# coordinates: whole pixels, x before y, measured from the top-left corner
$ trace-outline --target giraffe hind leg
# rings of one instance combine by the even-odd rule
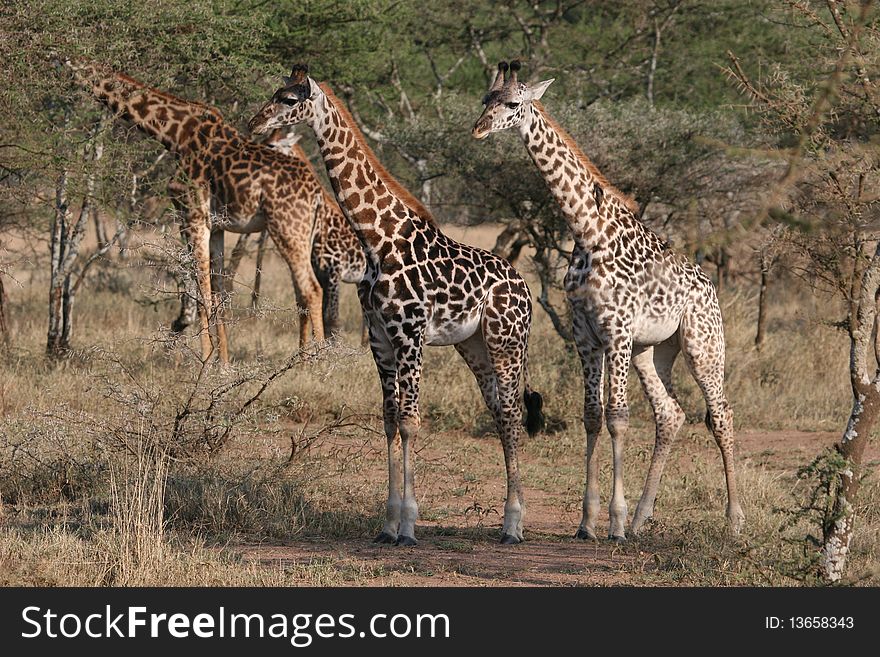
[[[229,362],[226,320],[228,305],[228,300],[226,292],[224,253],[224,243],[225,233],[221,230],[212,230],[210,233],[209,244],[211,271],[210,283],[211,287],[212,308],[215,315],[215,324],[217,336],[219,359],[224,364]]]
[[[521,488],[518,482],[518,470],[515,457],[508,447],[510,441],[505,438],[511,431],[504,416],[496,367],[489,353],[482,333],[477,333],[466,340],[454,346],[465,361],[475,378],[484,401],[493,417],[504,451],[509,483],[507,501],[505,505],[504,526],[501,539],[501,544],[516,544],[523,541],[522,513],[523,509]],[[513,470],[517,473],[513,484],[510,474]]]
[[[310,336],[319,342],[324,340],[322,289],[316,277],[308,250],[308,244],[297,241],[293,235],[289,234],[274,224],[269,224],[269,232],[276,247],[288,266],[294,287],[298,310],[308,312],[300,315],[300,337],[299,348],[304,348],[308,343]]]
[[[647,398],[653,410],[656,427],[655,444],[643,493],[635,511],[631,525],[631,534],[638,535],[646,520],[652,517],[657,493],[665,464],[675,438],[685,419],[685,415],[674,394],[671,376],[673,366],[680,349],[677,335],[664,342],[634,354],[632,360]]]
[[[520,391],[524,366],[527,357],[528,339],[531,321],[527,289],[521,290],[511,287],[512,294],[493,295],[487,302],[481,324],[482,330],[480,335],[495,381],[495,395],[493,400],[485,400],[495,416],[504,455],[507,480],[507,494],[505,503],[501,543],[514,544],[524,541],[523,520],[525,505],[518,463],[518,444],[522,426],[522,406]],[[519,318],[512,321],[511,315]]]
[[[741,530],[745,519],[740,503],[736,484],[733,454],[734,443],[732,410],[723,390],[725,350],[722,324],[716,301],[715,312],[710,314],[708,321],[704,316],[699,323],[694,317],[686,316],[680,331],[682,350],[689,369],[701,390],[707,405],[707,425],[710,429],[721,453],[726,483],[728,500],[726,513],[729,527],[737,535]]]

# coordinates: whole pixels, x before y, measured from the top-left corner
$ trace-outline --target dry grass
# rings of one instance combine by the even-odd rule
[[[43,272],[19,272],[25,287],[8,286],[12,349],[0,358],[0,491],[7,506],[0,535],[0,568],[5,584],[325,585],[426,582],[426,565],[410,562],[394,566],[343,556],[328,546],[321,556],[266,563],[240,559],[238,544],[366,540],[381,524],[385,486],[378,383],[369,352],[342,344],[294,368],[268,389],[253,412],[240,419],[220,452],[169,459],[153,447],[169,447],[164,431],[193,389],[195,337],[171,347],[164,330],[177,308],[154,271],[130,264],[105,268],[80,298],[74,342],[84,348],[59,369],[48,368],[42,356],[45,318]],[[793,584],[792,573],[808,561],[805,524],[784,525],[803,488],[791,463],[742,452],[738,463],[749,525],[742,539],[732,540],[723,530],[724,492],[717,449],[701,424],[705,405],[680,363],[674,373],[688,419],[665,475],[654,521],[645,536],[620,549],[625,558],[610,583],[721,585]],[[754,349],[755,293],[746,285],[722,293],[728,340],[728,388],[738,429],[840,431],[848,411],[846,336],[831,326],[838,311],[790,283],[774,291],[766,346],[758,353]],[[424,434],[417,463],[423,533],[431,550],[468,553],[493,540],[503,496],[502,459],[491,422],[468,371],[449,348],[426,352],[423,400]],[[531,347],[530,370],[534,387],[544,393],[553,431],[525,444],[522,455],[526,485],[537,504],[535,540],[566,547],[579,518],[583,477],[582,382],[577,356],[557,338],[543,312],[537,308]],[[262,376],[285,361],[295,349],[297,333],[288,276],[277,257],[270,257],[264,281],[264,311],[254,318],[238,307],[231,335],[232,370],[211,372],[205,386],[210,392],[236,376]],[[878,483],[872,473],[863,488],[859,531],[853,546],[851,574],[862,582],[878,583]],[[650,410],[632,381],[633,428],[627,450],[627,495],[634,506],[647,467],[653,436]],[[353,288],[344,289],[343,322],[348,345],[356,345],[360,319]],[[491,246],[495,228],[466,230],[463,240]],[[610,462],[603,451],[600,474],[603,493],[610,489]],[[579,572],[571,581],[597,583],[589,572]],[[444,574],[465,572],[465,566],[444,566]],[[300,448],[288,463],[291,436]],[[243,265],[239,279],[248,282],[253,272]]]

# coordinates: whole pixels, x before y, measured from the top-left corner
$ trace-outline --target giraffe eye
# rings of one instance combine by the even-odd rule
[[[283,97],[279,99],[279,102],[283,104],[288,106],[292,106],[296,105],[298,101],[297,100],[296,98],[287,97]]]
[[[504,104],[510,109],[514,110],[519,107],[520,103],[518,102],[509,102]]]

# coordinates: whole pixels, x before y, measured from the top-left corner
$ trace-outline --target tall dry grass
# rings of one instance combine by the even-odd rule
[[[167,428],[193,391],[196,336],[170,343],[165,328],[178,310],[166,280],[134,259],[105,267],[80,297],[74,341],[80,348],[62,367],[52,368],[43,359],[45,320],[44,271],[18,272],[22,287],[8,286],[11,348],[0,357],[0,493],[7,506],[0,534],[0,569],[5,583],[91,584],[318,584],[363,583],[378,575],[368,567],[338,564],[333,557],[312,563],[265,567],[239,561],[224,547],[235,543],[312,537],[364,539],[379,528],[384,500],[383,452],[378,383],[370,352],[355,347],[361,320],[353,288],[344,288],[342,318],[346,341],[276,380],[217,453],[168,458]],[[681,362],[675,367],[676,386],[688,419],[665,475],[654,521],[647,536],[626,548],[658,555],[629,574],[631,582],[702,585],[791,583],[810,553],[803,540],[810,528],[803,523],[785,524],[804,488],[793,471],[767,468],[755,454],[741,454],[738,464],[749,526],[743,540],[732,540],[723,533],[724,493],[717,450],[702,425],[704,404]],[[744,282],[721,293],[728,347],[726,384],[738,429],[840,431],[848,412],[846,336],[833,326],[841,309],[788,280],[772,291],[767,341],[760,353],[753,348],[757,290]],[[424,521],[472,527],[474,503],[466,498],[477,484],[504,471],[493,435],[495,429],[466,367],[450,349],[427,350],[422,394],[423,440],[428,449],[448,450],[448,458],[418,461],[419,482],[438,482],[436,494],[421,505]],[[575,526],[583,480],[582,379],[577,354],[556,335],[542,310],[536,307],[529,366],[533,386],[544,394],[551,432],[524,445],[523,464],[527,486],[558,498],[560,518]],[[249,295],[239,293],[231,333],[232,368],[210,373],[200,384],[206,400],[229,381],[253,372],[263,376],[296,351],[297,322],[288,275],[278,257],[269,256],[264,277],[263,310],[254,317],[245,310]],[[638,499],[653,440],[651,413],[633,376],[630,395],[634,425],[626,453],[628,498]],[[863,488],[859,531],[853,543],[853,572],[877,582],[878,485],[873,475]],[[454,231],[470,243],[491,246],[495,228]],[[609,490],[610,464],[605,454],[600,471],[602,491]],[[243,265],[240,292],[254,273]],[[291,440],[304,448],[290,462]],[[206,414],[219,427],[228,416]],[[229,407],[247,397],[244,389]]]

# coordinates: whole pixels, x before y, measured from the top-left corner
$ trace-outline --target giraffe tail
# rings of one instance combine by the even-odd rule
[[[529,383],[528,369],[526,364],[525,373],[525,384],[524,399],[526,414],[525,421],[526,431],[530,437],[535,435],[544,429],[546,422],[545,417],[542,410],[543,406],[543,398],[540,393],[533,391]]]

